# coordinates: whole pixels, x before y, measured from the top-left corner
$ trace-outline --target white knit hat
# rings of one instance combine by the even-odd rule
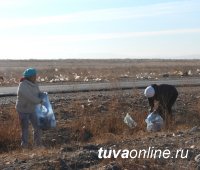
[[[150,98],[154,96],[155,95],[155,91],[153,87],[151,86],[149,86],[145,89],[144,94],[147,98]]]

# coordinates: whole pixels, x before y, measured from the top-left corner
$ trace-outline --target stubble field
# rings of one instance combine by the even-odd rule
[[[145,120],[148,112],[148,104],[147,100],[143,95],[143,89],[80,92],[76,93],[64,93],[50,94],[50,97],[57,121],[57,125],[56,129],[44,131],[42,137],[44,148],[33,148],[30,140],[30,150],[22,150],[20,147],[20,128],[17,114],[14,108],[16,97],[5,97],[0,98],[0,169],[106,169],[159,169],[198,169],[199,164],[195,161],[195,157],[200,153],[200,131],[199,127],[200,121],[199,105],[200,103],[200,87],[178,87],[179,95],[174,111],[175,115],[175,123],[168,128],[164,128],[161,132],[151,133],[147,132]],[[117,83],[118,81],[143,80],[180,79],[184,78],[199,77],[200,69],[200,61],[188,61],[134,60],[63,60],[65,61],[1,61],[0,66],[1,86],[13,86],[18,84],[18,81],[24,69],[31,66],[38,69],[38,82],[41,84],[61,84],[107,82]],[[171,158],[167,159],[161,158],[149,159],[145,158],[125,159],[120,158],[98,159],[98,151],[101,147],[108,150],[133,149],[139,150],[154,147],[162,150],[167,149],[174,153],[178,148],[188,152],[187,158],[183,159],[179,158]],[[122,121],[128,112],[138,125],[135,129],[131,129]],[[30,127],[30,135],[32,130]]]

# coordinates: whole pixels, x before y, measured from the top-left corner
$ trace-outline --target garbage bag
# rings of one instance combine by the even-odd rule
[[[47,130],[51,128],[55,128],[56,126],[56,122],[54,113],[48,97],[48,95],[45,91],[45,93],[41,93],[43,94],[39,96],[42,98],[43,102],[44,103],[36,105],[35,111],[37,116],[37,122],[39,127],[43,130]]]
[[[127,113],[124,119],[124,123],[126,123],[130,128],[134,128],[138,125],[137,124],[132,118],[129,114],[130,113]]]
[[[163,118],[157,113],[151,112],[153,113],[149,113],[145,121],[147,124],[147,131],[152,132],[160,131],[162,129],[163,123]]]

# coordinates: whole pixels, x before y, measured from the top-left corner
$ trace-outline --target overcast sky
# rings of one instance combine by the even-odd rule
[[[0,0],[0,59],[39,59],[84,58],[178,58],[191,57],[193,58],[200,57],[200,0],[106,0]]]

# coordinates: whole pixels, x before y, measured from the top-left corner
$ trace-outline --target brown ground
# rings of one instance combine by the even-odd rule
[[[40,61],[20,61],[4,60],[0,60],[0,85],[3,86],[17,85],[21,76],[23,71],[28,67],[33,67],[37,68],[39,74],[38,78],[38,82],[43,83],[67,83],[94,82],[110,82],[123,80],[146,79],[151,79],[151,80],[167,78],[197,77],[200,77],[200,60],[62,60]]]
[[[200,125],[200,115],[199,111],[200,97],[199,93],[200,87],[180,87],[178,90],[180,94],[175,109],[176,116],[175,123],[168,129],[164,129],[160,132],[152,133],[147,132],[145,120],[148,108],[147,100],[143,96],[143,90],[136,89],[130,90],[73,93],[57,94],[51,94],[50,99],[56,115],[57,123],[56,129],[44,131],[43,138],[44,148],[32,148],[30,138],[30,150],[21,150],[19,146],[20,144],[20,131],[17,114],[14,109],[15,97],[0,98],[1,107],[0,110],[0,169],[85,169],[159,169],[198,169],[198,164],[194,159],[196,155],[200,154],[200,130],[197,128],[190,132],[192,128]],[[134,77],[135,73],[145,73],[149,74],[155,72],[156,76],[160,74],[160,78],[167,72],[171,77],[174,70],[185,72],[191,70],[192,74],[184,76],[198,76],[197,72],[200,67],[200,61],[187,61],[175,62],[167,61],[163,62],[155,61],[118,61],[97,61],[89,61],[93,66],[89,65],[84,61],[71,61],[61,62],[57,61],[51,62],[45,62],[46,67],[40,66],[42,72],[49,68],[53,71],[57,68],[56,73],[63,69],[67,76],[74,72],[78,75],[85,70],[95,77],[101,74],[111,81],[113,76],[115,80],[121,74],[130,73],[125,78]],[[153,147],[163,150],[167,148],[173,153],[178,149],[188,150],[188,156],[184,159],[176,158],[134,159],[98,159],[98,150],[101,146],[106,149],[138,149],[145,149],[149,147]],[[38,62],[27,62],[17,63],[11,62],[10,68],[2,65],[1,69],[3,74],[10,75],[12,69],[16,69],[15,73],[23,70],[26,66],[31,65],[39,67]],[[138,125],[135,129],[130,129],[122,120],[128,111]],[[108,77],[106,73],[110,73],[110,79]],[[181,78],[181,75],[175,75]]]

